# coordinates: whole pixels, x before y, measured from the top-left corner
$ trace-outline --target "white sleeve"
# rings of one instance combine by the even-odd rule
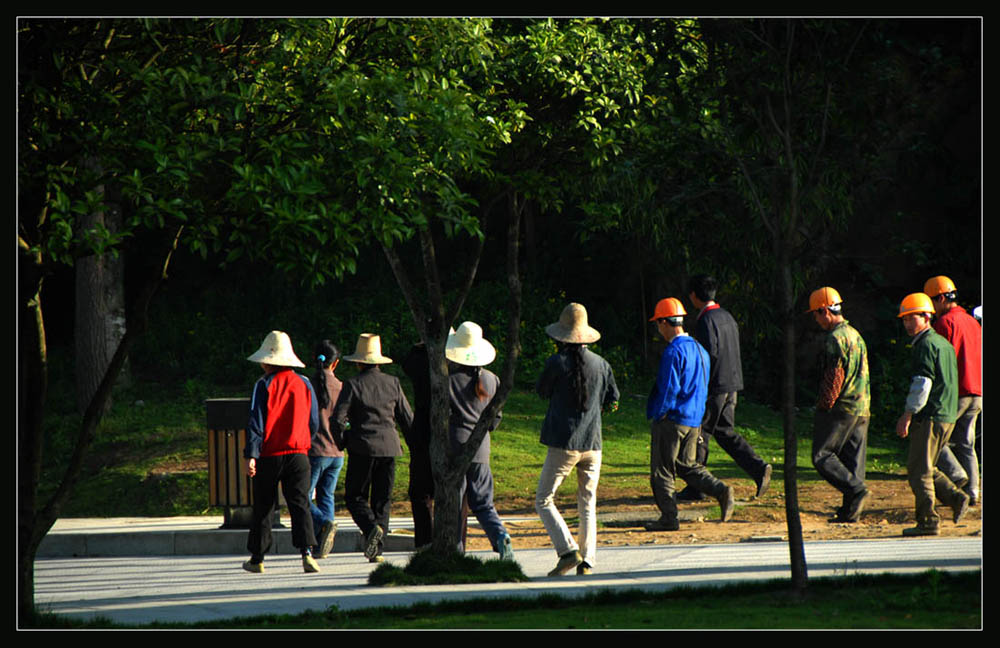
[[[932,385],[932,380],[925,376],[914,376],[911,383],[905,406],[907,412],[915,413],[919,411],[926,405]]]

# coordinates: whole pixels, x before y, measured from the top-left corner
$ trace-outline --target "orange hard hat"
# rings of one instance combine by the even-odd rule
[[[682,304],[678,299],[672,297],[662,299],[657,303],[650,321],[655,321],[661,319],[679,317],[686,315],[685,311]]]
[[[945,293],[952,293],[956,291],[956,287],[949,277],[941,275],[932,278],[926,281],[924,286],[923,291],[928,297],[933,298]]]
[[[833,287],[822,287],[812,292],[809,301],[809,310],[806,312],[812,312],[822,308],[826,308],[841,304],[842,300],[838,292]]]
[[[935,310],[930,298],[923,292],[911,294],[905,297],[900,304],[898,317],[901,318],[907,315],[918,313],[926,313],[930,315],[934,314]]]

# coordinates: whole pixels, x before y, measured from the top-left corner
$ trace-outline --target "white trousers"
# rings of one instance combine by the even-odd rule
[[[595,566],[597,528],[596,505],[596,493],[600,474],[602,451],[575,451],[549,447],[537,487],[535,507],[559,556],[575,550],[579,551],[584,561],[591,566]],[[555,494],[562,482],[575,466],[578,482],[577,495],[579,523],[579,543],[575,541],[554,502]]]

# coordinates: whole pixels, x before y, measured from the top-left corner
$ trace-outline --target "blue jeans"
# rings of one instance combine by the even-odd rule
[[[310,456],[311,480],[309,492],[312,493],[315,489],[315,504],[311,500],[310,505],[314,526],[317,534],[325,521],[334,521],[334,493],[344,461],[344,457],[334,457]]]

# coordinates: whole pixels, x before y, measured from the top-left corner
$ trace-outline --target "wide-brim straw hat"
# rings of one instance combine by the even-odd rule
[[[483,332],[479,325],[470,321],[461,324],[457,331],[452,330],[447,340],[445,351],[446,358],[455,363],[467,366],[484,366],[493,362],[496,357],[496,351],[492,344],[483,338]]]
[[[368,333],[359,334],[354,354],[342,358],[346,361],[377,365],[391,363],[392,359],[382,355],[380,339],[378,335]]]
[[[305,366],[295,354],[289,336],[284,332],[275,330],[270,332],[266,337],[258,350],[246,359],[250,361],[276,366],[301,368]]]
[[[598,341],[601,336],[599,332],[588,325],[587,311],[583,305],[576,303],[570,303],[563,309],[558,322],[548,325],[545,330],[548,335],[558,341],[567,343],[586,344]]]

